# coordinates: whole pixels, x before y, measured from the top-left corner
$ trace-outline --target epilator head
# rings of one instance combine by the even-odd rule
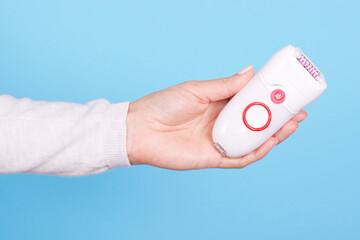
[[[259,70],[245,87],[232,98],[219,115],[214,125],[213,132],[213,138],[215,147],[225,156],[236,157],[249,153],[258,147],[263,143],[277,131],[298,112],[313,101],[320,96],[327,86],[324,78],[322,74],[318,69],[300,49],[289,45],[279,51]]]
[[[295,113],[299,111],[320,96],[327,86],[324,78],[322,74],[318,69],[300,49],[289,45],[279,51],[260,69],[258,73],[266,85],[267,86],[277,86],[285,88],[288,93],[286,99],[282,105],[290,109]]]

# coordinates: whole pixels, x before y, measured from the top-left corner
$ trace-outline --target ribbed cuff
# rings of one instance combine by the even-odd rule
[[[106,115],[106,120],[110,122],[108,122],[108,126],[106,130],[105,149],[105,160],[110,168],[121,167],[130,167],[131,165],[128,157],[126,145],[126,132],[127,134],[126,125],[126,120],[129,106],[129,102],[122,102],[124,103],[110,104],[108,107]]]

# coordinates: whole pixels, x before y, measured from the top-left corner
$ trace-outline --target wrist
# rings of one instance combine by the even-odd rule
[[[127,116],[126,121],[126,146],[128,158],[130,162],[131,165],[137,165],[141,164],[138,159],[137,156],[135,148],[135,135],[136,115],[136,110],[134,102],[130,102],[129,104]]]

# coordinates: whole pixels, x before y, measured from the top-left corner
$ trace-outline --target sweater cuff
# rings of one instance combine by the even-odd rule
[[[126,120],[129,106],[129,102],[122,102],[124,103],[110,104],[108,107],[106,115],[106,119],[109,121],[106,128],[105,133],[106,138],[105,141],[105,160],[109,167],[109,168],[122,167],[130,167],[131,165],[128,157],[126,145],[126,136],[127,132],[126,127]]]

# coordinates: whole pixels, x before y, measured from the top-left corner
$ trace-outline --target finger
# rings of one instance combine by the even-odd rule
[[[297,124],[299,123],[294,120],[290,120],[281,128],[276,132],[273,136],[277,138],[280,141],[277,143],[280,143],[287,139],[289,136],[297,130],[299,125]]]
[[[273,137],[271,137],[264,143],[258,148],[254,151],[244,156],[237,158],[223,157],[220,162],[219,167],[220,168],[242,168],[248,166],[248,165],[257,161],[265,157],[273,147],[277,144],[278,140],[277,138]]]
[[[298,129],[299,125],[297,124],[301,122],[307,117],[307,112],[302,110],[298,113],[288,122],[273,135],[275,137],[279,139],[279,140],[278,144],[284,141],[285,140]]]
[[[307,117],[307,112],[303,110],[302,110],[296,114],[292,119],[293,120],[299,123],[306,119]]]
[[[230,77],[212,80],[200,81],[195,81],[189,82],[189,90],[193,92],[196,96],[208,102],[221,100],[226,99],[231,97],[241,90],[248,82],[252,78],[254,74],[254,69],[251,64],[243,69],[238,73]]]

